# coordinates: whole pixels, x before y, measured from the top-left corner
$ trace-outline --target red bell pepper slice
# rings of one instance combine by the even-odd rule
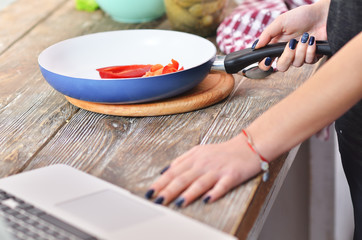
[[[126,65],[124,66],[116,66],[101,68],[97,69],[102,79],[103,78],[131,78],[142,77],[147,72],[151,70],[152,65]]]
[[[172,59],[171,62],[173,62],[165,66],[162,72],[162,74],[172,73],[175,72],[179,71],[179,64],[176,60]],[[182,69],[184,68],[180,69],[180,70],[184,70]]]
[[[155,72],[160,69],[163,68],[163,65],[159,64],[156,64],[152,66],[150,70],[151,72]]]
[[[177,69],[172,66],[166,65],[163,70],[162,73],[163,74],[171,73],[176,72],[177,72]]]
[[[178,69],[179,68],[179,64],[176,60],[172,59],[171,60],[172,64],[174,68]],[[170,65],[170,64],[169,63],[169,65]]]
[[[133,65],[115,66],[107,67],[96,69],[101,77],[102,78],[133,78],[144,77],[157,76],[163,74],[171,73],[183,70],[185,69],[183,67],[179,69],[179,64],[176,60],[172,59],[170,63],[164,67],[164,66],[160,64],[150,65]]]

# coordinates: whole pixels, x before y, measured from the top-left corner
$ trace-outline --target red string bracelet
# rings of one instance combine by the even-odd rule
[[[261,164],[261,168],[264,173],[263,174],[263,181],[266,182],[269,178],[269,163],[255,148],[251,137],[244,128],[242,131],[242,133],[246,136],[247,140],[247,143],[249,147],[259,158]]]

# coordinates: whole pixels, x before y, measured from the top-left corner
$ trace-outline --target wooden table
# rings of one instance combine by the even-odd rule
[[[148,23],[138,24],[124,24],[114,22],[100,10],[92,13],[76,11],[73,0],[39,0],[35,1],[17,0],[0,13],[0,177],[6,176],[52,164],[61,163],[70,165],[125,188],[142,197],[151,183],[159,176],[159,172],[176,157],[198,144],[222,142],[234,136],[266,110],[286,96],[311,75],[317,66],[308,66],[298,69],[293,68],[285,73],[276,73],[264,80],[250,80],[235,74],[235,88],[226,100],[207,108],[183,114],[155,117],[118,117],[94,113],[72,106],[62,95],[51,88],[42,77],[37,64],[37,57],[42,50],[58,41],[85,34],[113,30],[139,28],[171,29],[166,17]],[[237,188],[215,203],[205,205],[199,200],[184,209],[175,208],[172,204],[168,207],[223,231],[237,236],[241,239],[253,239],[257,237],[274,199],[295,156],[297,148],[272,163],[270,181],[263,183],[260,177],[255,178]]]

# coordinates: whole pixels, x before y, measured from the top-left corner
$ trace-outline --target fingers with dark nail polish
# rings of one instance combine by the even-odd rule
[[[170,168],[170,165],[167,166],[163,169],[162,169],[160,173],[161,175],[165,172]]]
[[[315,38],[314,36],[311,36],[309,40],[309,43],[308,43],[310,46],[314,44]]]
[[[268,56],[265,60],[264,64],[266,65],[264,66],[270,66],[272,62],[272,59],[269,57]]]
[[[146,192],[145,196],[147,199],[151,199],[154,193],[154,189],[150,189]]]
[[[309,38],[309,34],[308,33],[304,33],[302,36],[301,41],[301,43],[306,43],[307,42]]]
[[[164,200],[164,197],[160,196],[161,197],[156,198],[154,202],[154,203],[158,204],[162,204]]]
[[[292,50],[294,50],[296,46],[297,42],[296,39],[291,39],[289,43],[289,48]]]
[[[203,201],[206,205],[209,201],[210,201],[211,197],[212,196],[208,196],[204,198]]]
[[[255,49],[256,46],[259,41],[259,39],[256,39],[254,43],[252,45],[251,49]]]
[[[178,207],[182,207],[183,204],[185,200],[183,197],[180,197],[175,200],[175,205]]]

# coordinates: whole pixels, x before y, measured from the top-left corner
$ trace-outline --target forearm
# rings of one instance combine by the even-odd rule
[[[325,21],[327,20],[329,8],[330,2],[330,0],[320,0],[318,1],[313,4],[312,5],[319,14],[321,17],[325,19]]]
[[[300,143],[311,136],[325,126],[331,123],[343,114],[361,99],[362,95],[362,58],[358,52],[362,45],[362,33],[360,33],[326,63],[309,79],[300,87],[253,122],[248,128],[249,133],[252,135],[255,146],[264,157],[271,160]]]
[[[314,28],[318,29],[317,30],[317,32],[324,32],[324,37],[320,36],[322,38],[316,40],[323,40],[327,39],[327,35],[326,28],[328,16],[329,8],[330,4],[330,0],[320,0],[310,6],[314,9],[313,10],[314,14],[313,15],[315,24]],[[319,37],[318,36],[314,36],[317,37]]]

